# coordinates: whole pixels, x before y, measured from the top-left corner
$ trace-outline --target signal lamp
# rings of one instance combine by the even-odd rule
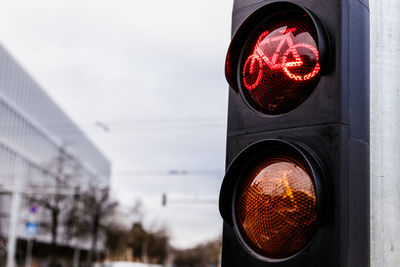
[[[220,201],[220,212],[225,221],[232,226],[236,235],[243,246],[250,254],[259,258],[264,261],[276,262],[285,260],[294,256],[307,248],[316,234],[322,217],[320,213],[322,205],[323,183],[322,173],[317,160],[303,148],[283,141],[273,140],[264,140],[253,144],[245,149],[237,156],[228,169],[221,188]]]
[[[313,237],[317,228],[317,199],[313,176],[309,166],[301,159],[285,154],[283,155],[269,155],[251,164],[241,177],[241,182],[237,190],[235,207],[236,221],[240,234],[248,246],[257,253],[268,258],[275,259],[287,258],[304,248]]]
[[[270,16],[255,28],[248,38],[247,42],[242,52],[241,62],[238,68],[242,94],[250,106],[260,112],[271,115],[284,114],[296,108],[312,93],[321,77],[320,57],[318,46],[318,32],[314,22],[307,13],[297,10],[280,12]]]

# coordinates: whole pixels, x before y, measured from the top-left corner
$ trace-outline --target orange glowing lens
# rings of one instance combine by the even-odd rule
[[[304,248],[315,234],[317,227],[317,203],[315,186],[313,176],[307,163],[297,157],[285,156],[268,156],[254,164],[244,173],[243,180],[238,189],[235,208],[238,228],[242,237],[247,245],[258,254],[271,259],[282,259],[292,256]]]

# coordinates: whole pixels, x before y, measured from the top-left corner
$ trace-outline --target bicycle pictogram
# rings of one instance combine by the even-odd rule
[[[261,81],[265,70],[265,66],[268,66],[270,70],[277,70],[281,69],[289,78],[298,81],[306,81],[316,76],[320,70],[319,57],[319,53],[316,47],[310,44],[304,43],[295,43],[293,34],[296,30],[296,28],[288,28],[284,29],[278,29],[279,34],[271,37],[267,37],[272,33],[268,31],[263,32],[257,40],[255,47],[253,51],[244,63],[243,72],[243,81],[245,86],[249,91],[257,87]],[[312,70],[304,74],[294,73],[293,69],[301,67],[304,65],[302,58],[298,50],[300,49],[303,51],[303,49],[311,51],[316,62]],[[271,43],[278,43],[275,50],[270,58],[265,54],[263,49],[267,48],[273,44]],[[285,47],[285,43],[287,46],[287,51],[281,51]],[[311,67],[306,66],[308,70]]]

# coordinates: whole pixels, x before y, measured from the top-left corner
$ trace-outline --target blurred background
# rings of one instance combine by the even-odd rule
[[[58,266],[116,266],[120,267],[145,266],[219,266],[222,223],[218,210],[218,194],[224,171],[228,88],[224,76],[224,61],[230,38],[230,25],[233,0],[203,1],[177,0],[167,1],[40,0],[36,1],[1,1],[0,6],[0,266]]]

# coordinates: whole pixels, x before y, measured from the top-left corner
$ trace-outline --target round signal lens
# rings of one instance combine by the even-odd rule
[[[239,75],[241,84],[242,92],[248,103],[255,109],[260,112],[271,115],[284,114],[294,109],[305,101],[313,91],[321,77],[320,68],[317,31],[313,21],[305,12],[297,10],[292,12],[282,12],[270,17],[256,28],[248,40],[242,55]]]
[[[279,156],[268,156],[257,162],[245,171],[236,194],[235,210],[237,226],[244,242],[251,250],[267,258],[274,259],[282,259],[290,257],[304,248],[312,240],[317,228],[317,202],[315,185],[312,173],[308,164],[302,158],[285,155]]]

